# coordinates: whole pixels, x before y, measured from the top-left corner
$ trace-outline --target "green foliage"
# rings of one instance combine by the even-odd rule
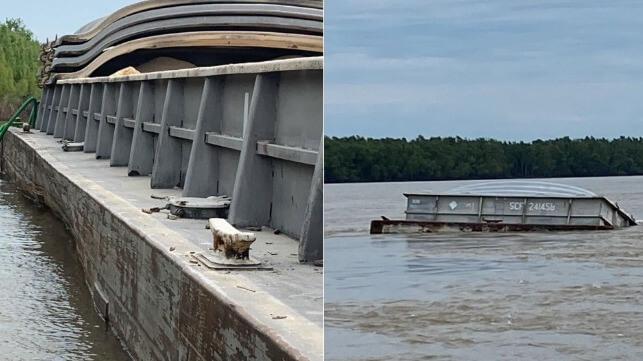
[[[643,175],[643,138],[623,137],[611,140],[589,137],[573,140],[567,137],[551,140],[537,140],[530,143],[518,142],[503,142],[491,139],[469,139],[446,137],[425,138],[420,136],[412,140],[387,138],[377,139],[353,137],[325,137],[325,179],[326,183],[348,182],[426,181],[433,180],[512,178],[587,176]]]
[[[32,95],[39,95],[40,91],[37,86],[36,75],[39,65],[40,46],[33,33],[26,28],[20,19],[6,19],[5,23],[0,23],[0,119],[7,119],[26,97]]]

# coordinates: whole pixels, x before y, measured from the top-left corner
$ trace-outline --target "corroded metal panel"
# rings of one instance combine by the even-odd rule
[[[433,194],[407,194],[408,202],[406,213],[408,221],[427,221],[464,223],[462,222],[483,223],[557,225],[602,225],[618,227],[626,223],[633,221],[629,215],[618,211],[614,205],[603,197],[543,197],[527,196],[523,197],[477,196],[446,194],[439,195]]]

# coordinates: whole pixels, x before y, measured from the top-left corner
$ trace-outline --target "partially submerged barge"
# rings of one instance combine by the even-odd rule
[[[449,231],[480,231],[497,232],[510,231],[575,230],[608,230],[637,225],[635,218],[620,208],[618,204],[584,189],[572,186],[538,181],[509,181],[505,182],[486,182],[454,189],[444,194],[430,193],[405,193],[407,200],[406,220],[393,220],[386,218],[371,221],[370,234],[393,233],[419,233]]]

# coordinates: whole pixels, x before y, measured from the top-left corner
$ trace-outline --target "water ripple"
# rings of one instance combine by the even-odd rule
[[[38,207],[21,195],[7,183],[0,180],[0,265],[0,346],[0,360],[130,360],[119,341],[105,325],[95,311],[84,281],[83,271],[77,258],[73,241],[61,223],[48,210]]]
[[[325,201],[332,204],[325,212],[325,221],[334,236],[325,238],[325,314],[326,360],[417,360],[428,359],[451,360],[584,359],[634,360],[643,358],[643,226],[609,232],[545,233],[389,235],[370,236],[359,227],[367,228],[368,220],[384,215],[393,216],[404,209],[403,193],[429,188],[452,188],[451,184],[423,183],[336,185],[325,188]],[[563,180],[613,197],[624,209],[643,216],[643,177]]]

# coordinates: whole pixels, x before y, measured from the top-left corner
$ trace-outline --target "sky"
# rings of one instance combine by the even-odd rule
[[[108,15],[115,11],[137,1],[131,0],[105,0],[101,1],[93,0],[68,0],[46,1],[40,0],[30,1],[0,0],[0,20],[3,21],[7,18],[21,18],[25,24],[36,36],[39,41],[44,42],[48,37],[51,41],[56,35],[72,34],[84,25],[94,20]]]
[[[525,141],[563,137],[596,137],[643,136],[643,1],[549,0],[395,0],[326,0],[325,8],[325,134],[333,136],[359,135],[373,137],[459,136],[469,138],[479,137]]]

